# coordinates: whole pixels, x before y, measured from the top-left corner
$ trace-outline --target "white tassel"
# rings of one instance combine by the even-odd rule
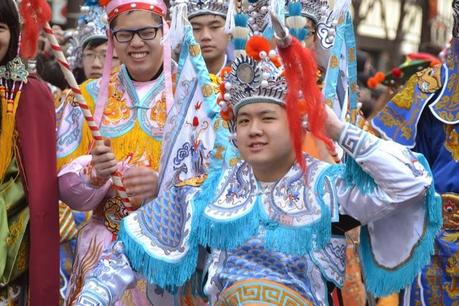
[[[224,30],[226,34],[232,34],[233,30],[235,27],[235,19],[234,21],[235,13],[235,4],[234,0],[230,0],[228,6],[227,16],[226,18]]]
[[[307,19],[305,17],[301,16],[294,16],[290,17],[287,17],[286,20],[286,24],[288,28],[300,29],[306,26]]]
[[[163,40],[169,40],[172,49],[176,48],[180,45],[183,40],[185,32],[185,27],[189,24],[187,16],[187,5],[186,1],[182,0],[177,0],[174,5],[171,9],[171,24],[169,32],[167,36]]]

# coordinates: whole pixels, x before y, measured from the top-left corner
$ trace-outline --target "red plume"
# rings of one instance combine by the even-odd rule
[[[288,85],[286,100],[286,106],[289,124],[290,134],[297,161],[302,169],[306,171],[306,165],[302,154],[302,145],[304,137],[304,130],[301,124],[302,116],[306,115],[308,119],[308,127],[313,135],[324,142],[331,152],[334,143],[324,133],[324,126],[326,115],[322,94],[317,84],[316,76],[317,66],[312,51],[303,47],[297,39],[292,36],[292,42],[290,46],[286,48],[279,48],[279,53],[284,64],[285,71],[285,75]],[[300,114],[300,110],[304,110],[305,113]]]
[[[20,55],[25,58],[31,58],[35,56],[37,51],[37,44],[41,29],[51,19],[51,9],[46,0],[24,0],[20,2],[19,10],[23,20],[20,48]]]

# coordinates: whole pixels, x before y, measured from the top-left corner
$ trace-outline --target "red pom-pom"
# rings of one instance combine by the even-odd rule
[[[104,7],[105,6],[112,0],[99,0],[99,2],[100,6]]]
[[[223,120],[224,119],[226,121],[231,121],[233,118],[233,112],[231,108],[229,108],[225,111],[220,111],[220,114]]]
[[[220,78],[223,80],[227,74],[231,73],[232,69],[231,67],[225,67],[221,70],[220,74]]]
[[[268,56],[270,49],[270,44],[268,40],[262,36],[253,36],[247,41],[246,48],[246,52],[249,56],[258,61],[261,60],[260,54],[263,50],[266,54],[266,56]]]
[[[367,84],[368,88],[372,89],[376,88],[379,83],[378,82],[374,77],[372,77],[368,79]]]
[[[385,78],[385,74],[382,72],[377,72],[374,77],[379,83],[383,82]]]
[[[392,72],[393,77],[396,78],[400,78],[402,76],[402,72],[400,68],[396,67],[397,68],[393,68],[391,74]]]

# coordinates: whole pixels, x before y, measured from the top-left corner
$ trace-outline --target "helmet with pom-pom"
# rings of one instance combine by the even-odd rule
[[[66,49],[66,55],[71,68],[73,69],[82,66],[82,55],[84,47],[91,41],[96,39],[103,40],[107,40],[106,30],[108,25],[107,22],[107,16],[104,9],[99,5],[99,1],[95,0],[86,0],[81,8],[81,14],[78,20],[77,28],[74,30],[67,31],[66,35],[70,36],[68,46]]]

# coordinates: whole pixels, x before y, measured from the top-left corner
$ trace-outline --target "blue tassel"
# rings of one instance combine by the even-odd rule
[[[347,187],[356,186],[362,193],[367,194],[372,192],[376,188],[376,184],[373,178],[363,170],[353,158],[348,155],[345,162],[344,181]]]
[[[304,41],[305,38],[309,31],[305,28],[290,28],[289,30],[290,34],[294,36],[300,41]]]
[[[245,14],[239,13],[237,14],[236,14],[234,18],[235,18],[235,27],[247,27],[248,23],[248,16]]]
[[[213,248],[227,250],[236,248],[242,245],[251,237],[256,235],[259,225],[259,200],[258,197],[253,207],[245,216],[232,220],[224,222],[218,222],[210,219],[203,214],[200,218],[200,225],[198,228],[198,240],[200,244]],[[206,198],[204,195],[202,199]]]
[[[245,50],[247,41],[247,39],[235,38],[233,41],[235,50]]]
[[[300,16],[301,16],[302,7],[302,3],[298,1],[299,2],[290,2],[288,6],[288,11],[289,17]]]
[[[368,290],[376,296],[384,296],[400,290],[411,284],[423,267],[430,263],[431,255],[434,254],[434,240],[442,225],[441,202],[441,198],[435,191],[433,181],[426,194],[426,223],[427,221],[426,231],[412,251],[410,258],[397,268],[389,270],[382,267],[375,262],[371,248],[368,230],[366,227],[362,227],[361,236],[361,244],[360,249],[365,281]],[[418,159],[428,172],[431,173],[430,169],[426,160],[423,155],[417,155]]]
[[[265,248],[296,256],[304,256],[311,251],[315,249],[322,249],[329,243],[331,236],[331,222],[329,210],[326,208],[322,212],[321,218],[316,222],[303,227],[287,227],[282,225],[278,225],[273,229],[268,228],[265,237]]]
[[[85,0],[83,5],[86,6],[99,6],[99,1],[97,0]]]
[[[428,162],[424,155],[415,152],[415,155],[419,161],[429,173],[432,177],[432,183],[431,187],[427,190],[427,199],[433,199],[430,201],[437,201],[429,205],[429,202],[427,202],[427,208],[429,220],[434,223],[439,223],[439,229],[443,225],[442,208],[442,200],[440,196],[436,192],[434,187],[433,176]]]
[[[134,270],[138,272],[144,276],[150,284],[155,284],[163,288],[177,287],[183,285],[192,275],[196,269],[198,250],[196,242],[190,237],[188,253],[178,262],[167,262],[160,258],[156,258],[145,250],[143,244],[139,243],[131,233],[127,229],[125,219],[123,219],[120,225],[118,240],[123,242],[125,246],[125,253],[129,260]]]

